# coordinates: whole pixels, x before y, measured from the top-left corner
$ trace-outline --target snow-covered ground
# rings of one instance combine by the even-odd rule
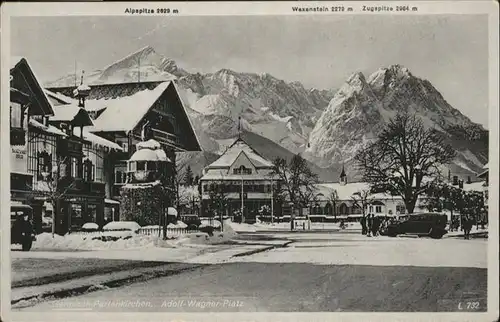
[[[257,223],[253,225],[257,231],[274,230],[290,230],[290,222],[282,222],[280,223]],[[339,223],[323,223],[315,222],[310,224],[310,229],[340,229]],[[305,225],[305,230],[308,230],[309,228],[307,221],[303,220],[296,220],[296,230],[304,230],[304,223]],[[343,230],[361,230],[361,227],[359,223],[346,223],[347,227]]]
[[[348,265],[399,266],[474,267],[487,268],[487,240],[467,240],[451,238],[436,240],[428,238],[393,238],[381,236],[377,237],[368,237],[360,235],[331,233],[310,233],[298,234],[276,233],[272,237],[289,237],[297,241],[284,248],[278,248],[265,252],[243,257],[231,258],[232,262],[294,263],[306,263],[332,265]]]

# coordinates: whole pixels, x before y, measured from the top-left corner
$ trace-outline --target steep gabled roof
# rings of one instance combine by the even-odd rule
[[[94,125],[93,121],[86,110],[74,104],[69,104],[67,105],[59,105],[54,107],[54,116],[50,118],[49,122],[71,122],[75,126],[90,126]]]
[[[273,167],[273,163],[263,157],[250,146],[242,139],[238,137],[233,144],[223,153],[224,154],[206,168],[225,168],[225,167],[229,168],[235,161],[241,153],[244,153],[256,168],[263,167]]]
[[[30,107],[30,113],[33,115],[54,115],[53,107],[48,97],[39,82],[39,78],[37,78],[33,70],[28,62],[24,57],[12,56],[10,63],[10,75],[14,77],[11,82],[11,86],[29,95],[32,102],[37,102]]]
[[[144,90],[128,96],[105,100],[90,100],[88,105],[95,105],[99,104],[106,109],[94,122],[93,132],[118,132],[122,131],[127,133],[133,130],[163,93],[171,83],[169,82],[163,82],[153,89],[151,90]]]

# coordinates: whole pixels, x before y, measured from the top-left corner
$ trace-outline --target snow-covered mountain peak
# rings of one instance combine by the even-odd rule
[[[388,121],[401,111],[406,111],[419,117],[423,122],[425,127],[437,129],[444,133],[451,141],[458,142],[462,141],[465,146],[469,145],[467,139],[457,139],[457,137],[464,137],[466,133],[475,133],[471,137],[482,137],[484,129],[473,122],[457,110],[450,106],[435,87],[429,82],[412,75],[408,69],[400,65],[392,65],[380,69],[371,74],[366,81],[361,73],[352,74],[331,101],[317,122],[309,137],[308,148],[306,153],[310,160],[324,166],[348,162],[365,143],[376,136]],[[478,152],[465,151],[464,147],[457,144],[457,148],[464,151],[459,153],[455,164],[464,169],[476,169],[484,160],[484,156],[478,156],[477,160],[471,161],[470,155],[480,155],[485,143],[472,138],[471,149]]]
[[[357,73],[352,74],[342,86],[338,92],[334,96],[333,100],[338,102],[344,99],[348,98],[352,96],[356,93],[360,93],[364,91],[367,87],[367,83],[364,75],[360,72],[355,72]],[[331,104],[333,102],[330,102],[330,106]]]

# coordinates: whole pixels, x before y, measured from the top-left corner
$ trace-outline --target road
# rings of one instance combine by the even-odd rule
[[[125,311],[228,312],[251,312],[386,311],[457,311],[458,299],[471,298],[485,304],[487,277],[486,260],[487,240],[474,240],[444,239],[440,240],[401,238],[393,239],[384,237],[370,238],[353,234],[299,234],[281,233],[276,235],[296,241],[288,247],[228,260],[220,264],[220,259],[213,264],[192,269],[173,276],[159,278],[116,288],[97,291],[65,299],[41,302],[34,306],[23,308],[23,311]]]

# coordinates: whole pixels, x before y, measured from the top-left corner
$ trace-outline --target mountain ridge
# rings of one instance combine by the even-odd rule
[[[427,126],[434,126],[447,135],[450,141],[459,152],[459,157],[452,167],[457,171],[463,171],[473,174],[482,162],[487,161],[487,130],[452,107],[428,80],[416,77],[404,66],[396,64],[380,68],[367,76],[360,72],[352,73],[338,90],[307,88],[298,81],[287,82],[267,73],[238,72],[224,67],[212,73],[191,73],[179,67],[175,61],[156,52],[152,46],[146,46],[99,70],[86,74],[88,84],[143,81],[176,80],[187,109],[199,136],[203,138],[203,148],[210,153],[219,153],[223,143],[237,136],[239,116],[242,129],[274,142],[261,141],[264,145],[283,147],[293,153],[302,153],[309,161],[330,172],[345,164],[355,177],[352,159],[356,151],[369,141],[374,139],[389,119],[395,116],[398,111],[406,110],[421,116]],[[74,84],[75,76],[70,74],[48,84],[48,87],[70,86]]]

